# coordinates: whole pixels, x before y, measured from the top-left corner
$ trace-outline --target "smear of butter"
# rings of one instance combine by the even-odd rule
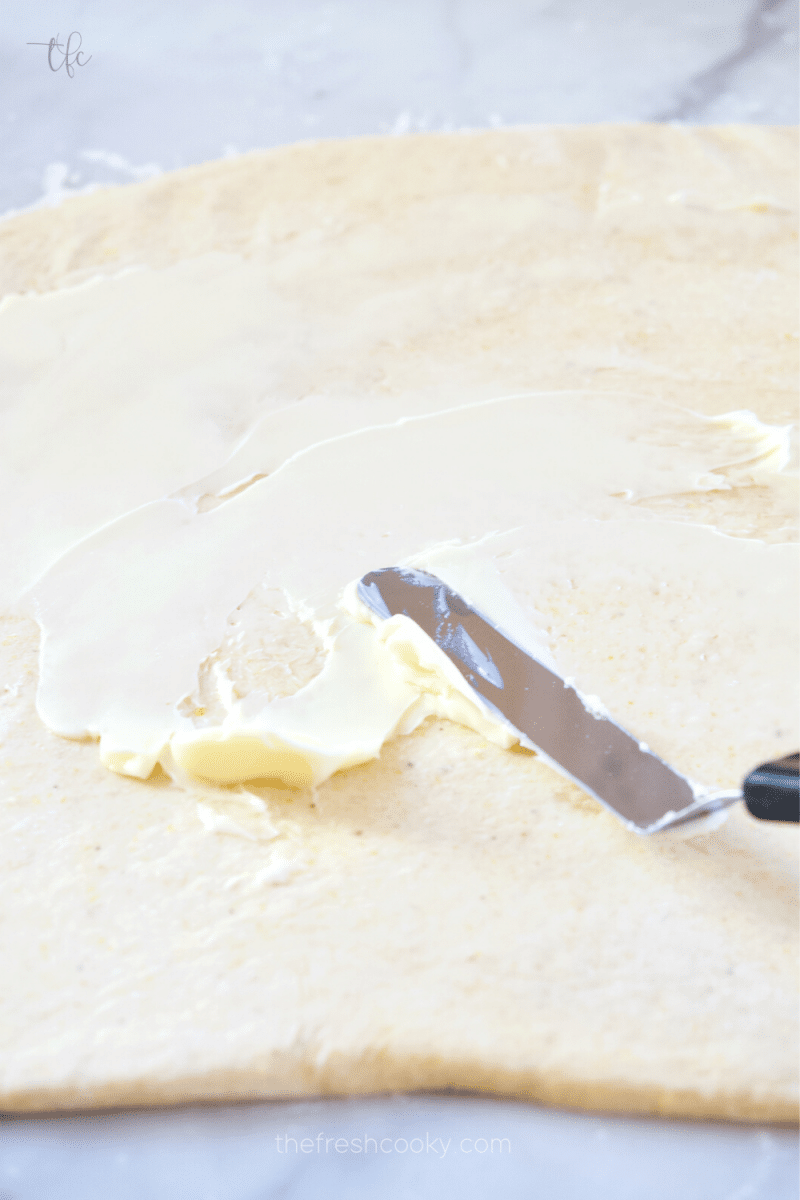
[[[217,811],[211,806],[199,801],[196,808],[197,815],[202,825],[208,832],[219,833],[227,833],[253,840],[257,840],[253,834],[239,823],[234,820],[228,815]]]
[[[728,463],[716,474],[726,476],[728,483],[724,486],[731,486],[732,479],[737,483],[756,483],[765,471],[796,476],[798,471],[797,425],[771,426],[761,422],[755,414],[748,410],[738,410],[710,418],[714,423],[727,430],[738,443],[732,442],[729,448]]]
[[[766,427],[742,419],[712,420],[641,398],[615,394],[561,393],[499,398],[334,437],[293,454],[264,478],[259,470],[259,429],[247,440],[245,487],[235,462],[214,474],[216,504],[200,503],[210,492],[204,481],[136,509],[73,547],[34,585],[30,597],[43,632],[37,709],[49,727],[69,737],[98,736],[102,760],[115,771],[145,779],[159,761],[165,770],[223,784],[263,776],[298,786],[318,784],[337,770],[373,759],[387,738],[412,729],[429,714],[451,717],[505,747],[515,739],[472,693],[449,660],[403,617],[374,625],[352,603],[352,584],[368,571],[394,564],[416,565],[434,572],[538,657],[548,656],[547,644],[529,594],[570,520],[627,523],[614,545],[621,562],[653,563],[657,578],[678,574],[688,554],[700,578],[705,569],[731,573],[712,530],[687,544],[681,529],[633,506],[638,498],[708,489],[730,461],[770,460],[766,469],[776,470],[783,431],[764,433]],[[328,650],[322,673],[293,695],[272,699],[255,689],[243,697],[221,695],[226,715],[218,725],[197,725],[183,703],[196,686],[198,670],[222,642],[228,615],[261,583],[283,590],[293,610],[312,623]]]

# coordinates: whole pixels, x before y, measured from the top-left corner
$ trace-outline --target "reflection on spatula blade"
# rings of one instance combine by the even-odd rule
[[[692,820],[729,805],[742,797],[741,791],[712,791],[692,784],[609,717],[586,704],[572,686],[509,639],[438,578],[420,570],[391,567],[366,574],[358,585],[359,598],[381,618],[403,613],[417,623],[444,652],[483,701],[555,766],[618,816],[632,831],[650,833]]]

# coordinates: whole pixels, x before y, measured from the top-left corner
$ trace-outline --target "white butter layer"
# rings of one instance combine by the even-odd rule
[[[352,583],[370,570],[394,564],[416,565],[435,572],[538,658],[550,654],[535,604],[545,579],[557,583],[591,563],[600,598],[623,585],[637,601],[662,581],[691,595],[706,586],[710,601],[693,622],[723,623],[722,638],[748,644],[750,676],[784,668],[774,660],[776,625],[793,637],[786,615],[795,548],[724,538],[711,529],[658,520],[634,503],[640,499],[727,487],[725,470],[772,471],[783,468],[786,431],[763,426],[749,413],[709,419],[638,397],[614,394],[565,393],[513,395],[317,441],[271,470],[270,419],[263,419],[225,468],[169,497],[142,505],[70,548],[34,585],[29,595],[43,632],[38,710],[49,728],[70,737],[96,736],[106,766],[145,779],[158,762],[169,772],[225,783],[266,776],[297,786],[319,783],[337,770],[373,759],[392,734],[409,731],[428,715],[449,716],[507,747],[515,740],[471,692],[444,655],[404,618],[373,624],[352,600]],[[217,723],[199,722],[185,710],[199,671],[220,646],[229,616],[259,584],[282,590],[292,608],[324,638],[328,658],[318,676],[294,694],[274,699],[258,693],[219,695],[227,714]],[[280,414],[288,445],[314,441],[302,406]],[[779,686],[766,711],[777,712],[786,699]],[[628,579],[624,585],[601,582],[609,569]],[[626,715],[603,694],[603,702],[624,724]],[[757,626],[766,619],[770,636],[759,641]]]
[[[163,271],[136,269],[43,295],[6,296],[0,303],[0,545],[0,603],[8,602],[80,538],[136,507],[210,472],[230,455],[266,408],[262,398],[276,376],[278,355],[303,336],[303,323],[269,283],[262,262],[243,262],[238,256],[210,254]],[[263,338],[263,327],[271,328],[272,338]]]

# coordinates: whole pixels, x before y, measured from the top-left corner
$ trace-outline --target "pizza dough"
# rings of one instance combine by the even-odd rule
[[[0,812],[5,879],[2,1103],[9,1110],[447,1086],[588,1107],[753,1119],[794,1119],[796,1112],[796,829],[756,823],[739,807],[719,830],[690,839],[637,839],[581,792],[440,689],[402,708],[349,760],[342,742],[377,713],[387,673],[355,689],[352,657],[341,677],[351,705],[323,768],[304,777],[259,760],[257,778],[209,768],[231,721],[293,711],[319,739],[320,709],[302,715],[336,640],[360,626],[341,604],[343,586],[365,571],[405,558],[423,562],[501,615],[666,757],[704,781],[733,786],[753,764],[796,747],[795,498],[789,426],[794,416],[794,140],[790,130],[614,127],[350,141],[248,155],[17,218],[0,227],[6,265],[0,323],[6,403],[2,411],[3,677]],[[37,715],[39,630],[45,628]],[[171,618],[148,627],[145,610]]]

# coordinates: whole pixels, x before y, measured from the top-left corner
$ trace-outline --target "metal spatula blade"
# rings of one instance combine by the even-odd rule
[[[715,791],[693,783],[652,752],[646,744],[627,732],[609,716],[586,703],[575,688],[512,641],[435,576],[419,570],[391,567],[366,574],[357,586],[360,599],[381,618],[403,614],[414,620],[448,657],[483,701],[554,766],[602,803],[636,833],[649,834],[691,821],[727,806],[742,798],[742,791]]]

